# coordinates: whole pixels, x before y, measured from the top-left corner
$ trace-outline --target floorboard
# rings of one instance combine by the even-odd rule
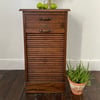
[[[92,72],[91,82],[91,86],[87,86],[84,90],[83,94],[79,96],[73,95],[71,92],[68,82],[67,81],[66,88],[66,93],[64,94],[48,94],[50,93],[46,94],[25,94],[24,87],[24,71],[22,70],[0,70],[0,100],[100,100],[100,71],[96,71]]]

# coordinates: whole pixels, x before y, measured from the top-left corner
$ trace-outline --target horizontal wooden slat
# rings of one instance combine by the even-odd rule
[[[29,77],[28,80],[34,83],[34,82],[38,82],[37,83],[42,81],[43,82],[51,82],[49,81],[53,82],[51,81],[56,82],[61,82],[62,81],[63,83],[64,79],[62,75],[62,77],[59,76],[59,77],[54,76],[56,77],[49,77],[51,76],[47,77],[45,77],[41,76],[43,77],[40,76],[38,77]]]
[[[64,64],[63,62],[58,63],[54,62],[50,63],[38,62],[40,63],[34,62],[28,62],[29,67],[32,68],[43,68],[41,67],[45,68],[49,68],[47,69],[51,68],[54,69],[58,68],[62,68],[63,70]]]
[[[58,39],[60,40],[51,40],[47,39],[49,40],[41,39],[36,39],[38,40],[34,39],[32,40],[28,40],[26,41],[31,43],[32,41],[32,43],[37,42],[44,42],[42,43],[47,42],[47,43],[50,42],[59,43],[59,42],[63,43],[65,41],[63,40]]]
[[[51,53],[45,52],[41,52],[43,53],[39,52],[37,53],[33,52],[35,53],[31,52],[29,52],[25,55],[34,56],[63,56],[65,54],[57,52],[53,53],[52,51]]]
[[[62,48],[63,50],[64,45],[60,43],[59,44],[51,43],[30,43],[32,44],[28,43],[27,44],[27,48],[59,48],[57,49]]]
[[[52,63],[50,64],[55,63],[59,63],[57,64],[61,63],[65,63],[61,61],[34,61],[28,60],[29,63],[33,62],[31,63],[37,63],[41,64],[41,63],[45,64],[49,63],[47,64]]]
[[[49,36],[47,37],[52,36],[64,36],[64,33],[58,33],[60,34],[56,33],[46,33],[48,34],[44,33],[39,34],[41,33],[34,34],[36,33],[25,33],[25,35],[30,36],[36,36],[40,37],[43,36]]]
[[[41,39],[46,40],[50,39],[48,40],[56,40],[61,39],[61,40],[65,37],[61,34],[62,35],[57,35],[51,36],[53,35],[50,36],[45,34],[43,35],[37,35],[31,34],[31,35],[27,33],[27,40],[35,39],[35,40],[39,39],[40,40]]]
[[[45,73],[57,73],[55,72],[60,73],[64,72],[64,69],[53,69],[49,68],[45,69],[43,67],[38,69],[33,67],[33,68],[28,67],[30,68],[28,69],[32,69],[27,71],[31,73],[33,72],[38,73],[42,73],[40,72]]]
[[[63,73],[45,73],[41,72],[39,73],[31,72],[33,73],[28,73],[29,76],[33,76],[34,77],[39,76],[43,77],[41,76],[46,77],[52,76],[52,77],[56,76],[54,77],[59,76],[63,76],[65,74]],[[32,69],[27,69],[30,70]]]
[[[30,55],[62,55],[64,54],[60,51],[56,51],[58,52],[51,50],[53,51],[33,51],[35,52],[31,51],[27,51],[27,54]]]
[[[57,57],[59,58],[55,57],[41,57],[43,56],[37,57],[31,57],[33,56],[29,57],[28,55],[28,59],[33,60],[47,60],[45,59],[49,60],[47,59],[52,60],[64,60],[64,58],[62,57]]]
[[[61,45],[54,45],[42,44],[31,44],[26,46],[28,47],[26,48],[48,48],[48,47],[53,49],[54,48],[58,48],[56,49],[62,48],[63,50],[63,45],[59,46]]]
[[[65,59],[62,57],[58,58],[60,57],[56,58],[50,57],[51,58],[47,57],[39,57],[41,58],[37,57],[29,57],[26,59],[31,60],[50,60],[48,61],[53,60],[59,60],[63,61]]]
[[[63,58],[63,56],[57,55],[36,55],[38,56],[32,55],[27,55],[27,57],[31,57],[42,58]]]
[[[48,69],[53,70],[62,70],[60,71],[65,70],[63,68],[65,67],[62,65],[53,65],[47,64],[49,65],[42,64],[40,65],[28,64],[28,68],[31,69],[35,70],[34,69],[40,70],[42,69],[46,70],[44,69],[50,70]]]
[[[33,59],[35,60],[31,59],[26,59],[30,62],[64,62],[64,60],[54,59],[56,60],[50,59]]]
[[[43,64],[39,65],[28,64],[29,67],[27,67],[34,70],[35,69],[39,70],[40,69],[49,69],[47,70],[52,69],[56,70],[57,69],[62,70],[64,66],[62,65],[52,65],[48,64],[48,65]]]
[[[42,51],[47,52],[52,51],[61,52],[59,51],[63,52],[63,49],[61,48],[57,49],[59,48],[52,48],[54,49],[50,48],[27,48],[27,51],[33,51],[31,52]]]

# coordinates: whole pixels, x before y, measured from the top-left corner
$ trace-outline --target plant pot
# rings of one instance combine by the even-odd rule
[[[72,82],[69,78],[68,79],[72,93],[75,95],[81,95],[83,92],[85,85],[86,87],[87,82],[81,84]]]

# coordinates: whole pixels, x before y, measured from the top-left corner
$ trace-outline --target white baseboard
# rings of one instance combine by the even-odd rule
[[[24,59],[0,59],[0,70],[24,70]],[[90,65],[89,69],[93,71],[100,71],[100,59],[94,60],[83,59],[81,60],[84,64],[88,64],[89,61],[89,67]],[[76,64],[80,62],[80,60],[70,60],[72,64]],[[67,63],[69,60],[68,58]]]
[[[83,64],[86,65],[89,63],[89,70],[92,71],[100,71],[100,59],[92,60],[85,59],[77,60],[69,60],[68,58],[67,63],[69,61],[74,65],[78,64],[81,60]]]
[[[24,68],[24,60],[22,59],[0,59],[0,70],[23,70]]]

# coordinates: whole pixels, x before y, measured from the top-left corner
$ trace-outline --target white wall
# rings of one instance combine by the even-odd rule
[[[99,29],[100,23],[100,5],[100,1],[98,0],[54,0],[57,1],[58,7],[59,8],[63,8],[65,9],[70,8],[71,10],[71,12],[69,12],[68,34],[68,42],[67,58],[68,60],[72,60],[72,62],[76,63],[80,60],[87,62],[87,60],[90,64],[90,69],[95,70],[100,70],[100,53],[99,55],[100,47],[100,38],[99,40],[100,34],[100,27]],[[20,8],[32,8],[32,9],[36,8],[36,3],[42,0],[10,0],[8,1],[0,0],[0,69],[23,69],[24,67],[23,61],[24,57],[23,49],[23,38],[22,15],[19,11]]]

